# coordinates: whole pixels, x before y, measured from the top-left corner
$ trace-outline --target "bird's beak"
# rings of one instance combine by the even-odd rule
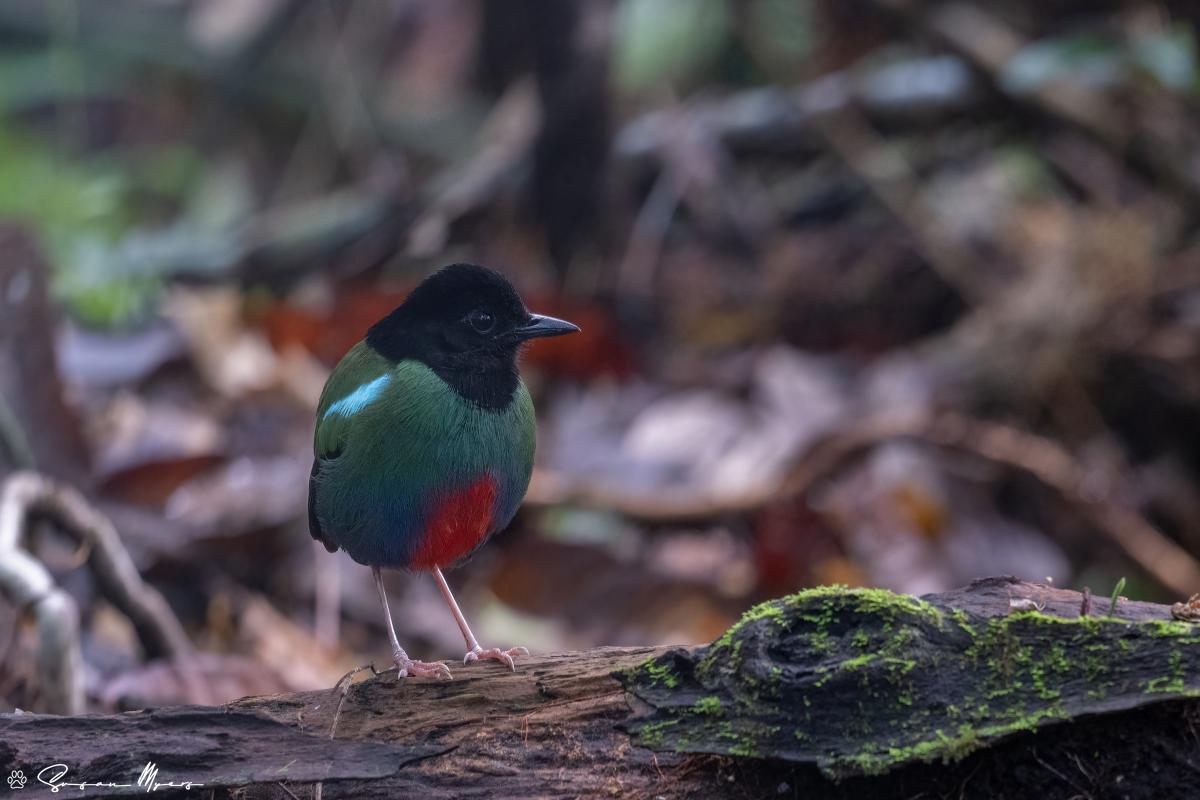
[[[535,338],[558,336],[580,331],[579,327],[567,321],[543,315],[531,314],[529,322],[514,331],[518,339],[522,341]]]

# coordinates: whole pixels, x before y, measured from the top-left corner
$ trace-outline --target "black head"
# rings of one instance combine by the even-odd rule
[[[579,331],[569,322],[530,313],[508,280],[495,271],[471,264],[447,265],[421,283],[398,308],[370,328],[365,339],[368,345],[392,361],[411,359],[425,363],[461,396],[487,409],[498,410],[508,407],[518,383],[516,357],[521,344],[530,339]]]

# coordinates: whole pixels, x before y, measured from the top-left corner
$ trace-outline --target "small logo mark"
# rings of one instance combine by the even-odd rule
[[[27,780],[22,771],[18,769],[11,772],[7,780],[10,789],[15,790],[24,788]]]

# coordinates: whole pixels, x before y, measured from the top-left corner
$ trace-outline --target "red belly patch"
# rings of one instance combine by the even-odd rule
[[[462,489],[443,496],[431,515],[421,540],[409,564],[410,568],[425,569],[450,565],[469,553],[476,547],[491,528],[497,492],[496,480],[489,474],[485,475]]]

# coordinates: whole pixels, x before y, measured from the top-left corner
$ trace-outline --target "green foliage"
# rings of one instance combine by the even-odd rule
[[[1020,94],[1031,93],[1056,80],[1066,80],[1104,86],[1127,82],[1137,77],[1146,77],[1172,91],[1195,91],[1200,83],[1194,36],[1187,26],[1177,26],[1160,33],[1139,37],[1127,42],[1111,37],[1087,33],[1040,41],[1027,45],[1006,65],[1001,75],[1002,83],[1007,90]]]
[[[1200,86],[1200,69],[1198,65],[1194,31],[1187,25],[1178,25],[1159,35],[1141,37],[1133,43],[1130,56],[1131,62],[1167,89],[1178,91],[1196,91]]]
[[[175,271],[203,272],[223,268],[239,256],[240,246],[232,232],[244,221],[250,210],[244,175],[237,171],[232,189],[229,170],[203,170],[193,150],[178,146],[147,148],[141,152],[74,158],[60,141],[28,134],[0,120],[0,217],[24,225],[34,234],[53,270],[52,289],[79,319],[94,325],[114,325],[145,312],[159,293],[165,274]],[[138,198],[142,194],[185,200],[179,222],[166,228],[139,228]],[[0,64],[0,83],[6,77]]]
[[[746,22],[748,42],[747,46],[756,60],[783,81],[794,78],[808,58],[813,48],[817,32],[812,3],[804,0],[752,0],[747,6]]]
[[[1126,585],[1126,579],[1122,576],[1118,581],[1114,587],[1111,597],[1111,601],[1108,616],[1115,616],[1119,598]]]
[[[127,203],[128,183],[117,169],[105,163],[80,164],[60,157],[51,142],[10,129],[0,122],[0,216],[26,225],[34,232],[55,269],[54,289],[85,319],[101,322],[123,317],[140,309],[154,293],[154,286],[138,276],[102,274],[103,255],[113,246],[130,222]]]
[[[636,92],[661,84],[677,84],[697,75],[716,60],[727,43],[731,22],[728,4],[723,0],[623,0],[618,9],[615,21],[615,73],[620,86],[626,90]]]

